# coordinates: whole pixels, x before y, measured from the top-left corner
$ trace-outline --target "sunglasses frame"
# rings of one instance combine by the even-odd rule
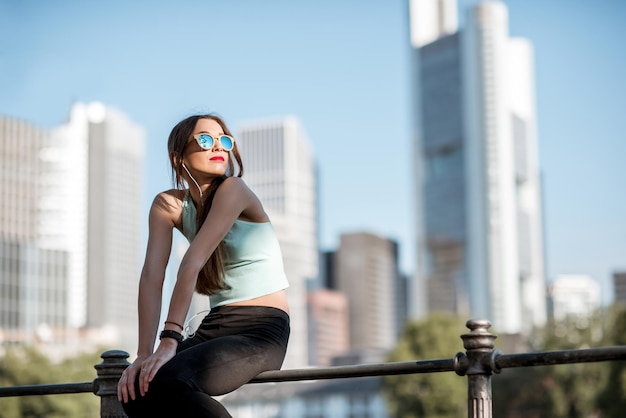
[[[235,143],[235,139],[231,136],[225,134],[215,135],[208,133],[205,132],[193,135],[193,137],[196,141],[202,150],[208,150],[214,147],[216,142],[219,142],[222,147],[225,151],[231,151],[234,147]],[[207,136],[211,138],[212,144],[208,147],[203,146],[200,138],[203,136]],[[230,148],[225,147],[221,139],[222,137],[226,137],[230,140],[232,144]]]

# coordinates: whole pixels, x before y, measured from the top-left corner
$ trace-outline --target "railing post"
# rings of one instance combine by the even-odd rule
[[[487,319],[473,319],[467,321],[466,326],[471,330],[469,333],[461,335],[466,353],[457,353],[455,369],[458,375],[468,375],[468,418],[492,418],[492,396],[491,387],[492,361],[494,353],[494,343],[497,336],[488,332],[491,324]]]
[[[130,363],[126,359],[130,356],[127,352],[120,350],[109,350],[101,354],[102,362],[94,366],[97,371],[97,377],[94,391],[96,395],[101,397],[100,418],[128,418],[117,398],[117,385],[122,373]]]

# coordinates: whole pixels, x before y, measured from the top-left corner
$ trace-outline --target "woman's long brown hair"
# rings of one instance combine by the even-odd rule
[[[173,181],[177,189],[185,190],[188,186],[183,176],[183,163],[184,150],[195,129],[198,119],[211,119],[218,123],[226,135],[232,135],[222,118],[214,114],[203,114],[188,117],[178,123],[172,130],[168,139],[168,150],[172,171]],[[212,295],[226,288],[224,279],[226,256],[225,245],[223,240],[211,255],[199,274],[196,282],[195,291],[201,294]],[[228,177],[235,175],[235,166],[233,162],[233,158],[229,158],[228,169],[224,175],[213,180],[205,193],[206,197],[202,203],[201,210],[197,211],[197,232],[201,228],[211,208],[215,194],[220,184]],[[237,177],[241,177],[243,173],[243,166],[236,142],[230,152],[237,164]]]

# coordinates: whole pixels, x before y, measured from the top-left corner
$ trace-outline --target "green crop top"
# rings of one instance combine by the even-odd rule
[[[289,286],[284,270],[281,250],[271,222],[256,223],[240,220],[236,220],[224,239],[226,246],[225,275],[224,280],[227,288],[209,297],[211,307],[218,306],[263,296],[285,289]],[[183,233],[191,244],[196,234],[196,208],[188,191],[183,199],[182,224]]]

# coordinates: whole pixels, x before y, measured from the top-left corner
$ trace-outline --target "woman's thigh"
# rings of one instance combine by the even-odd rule
[[[159,386],[159,381],[167,381],[171,379],[186,383],[190,388],[212,395],[226,394],[244,384],[263,371],[280,369],[284,359],[289,335],[289,320],[285,313],[272,308],[254,307],[225,307],[216,313],[209,314],[198,330],[194,337],[182,343],[176,356],[165,365],[157,374],[151,386]]]
[[[190,388],[215,396],[228,393],[246,383],[263,371],[279,369],[282,364],[285,354],[285,348],[272,342],[268,342],[245,336],[231,336],[221,337],[201,343],[179,353],[158,372],[151,386],[158,387],[161,381],[168,381],[173,380],[186,383]]]

